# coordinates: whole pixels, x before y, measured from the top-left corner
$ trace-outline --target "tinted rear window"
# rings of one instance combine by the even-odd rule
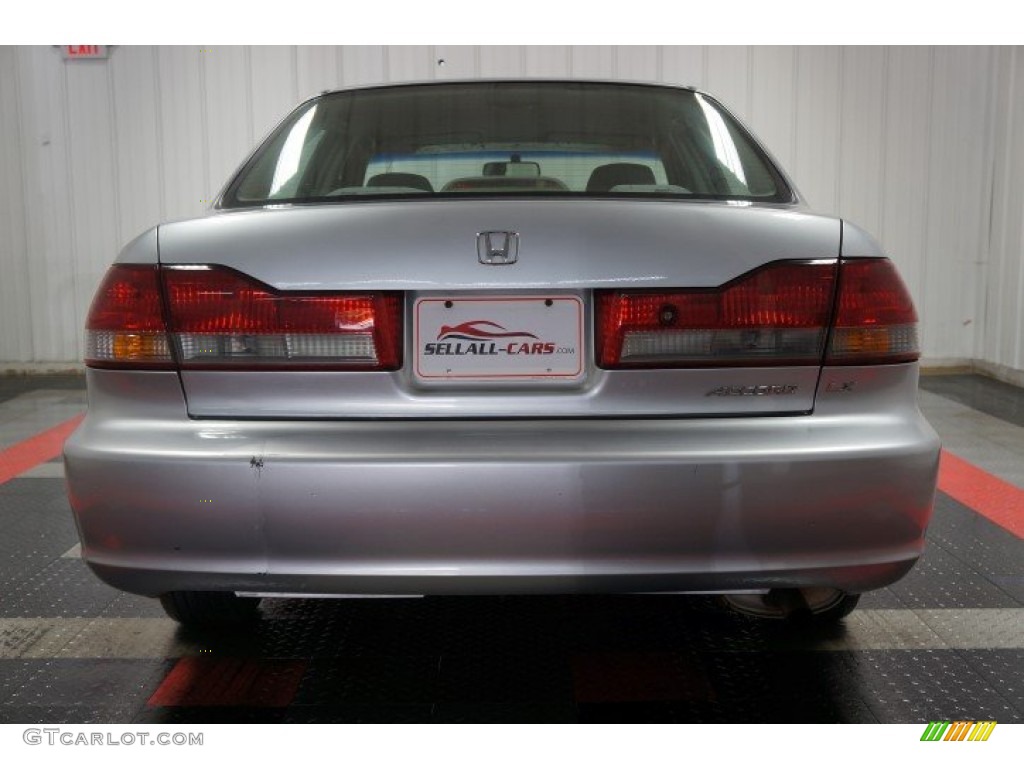
[[[524,83],[508,82],[386,87],[329,94],[303,105],[274,132],[232,182],[222,202],[223,207],[401,197],[531,196],[535,195],[723,199],[787,202],[793,198],[782,177],[745,131],[708,96],[682,89],[594,83]]]

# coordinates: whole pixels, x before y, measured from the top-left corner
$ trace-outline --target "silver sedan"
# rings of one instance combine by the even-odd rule
[[[847,615],[861,593],[901,579],[921,555],[935,489],[939,443],[917,408],[917,316],[905,287],[876,241],[852,223],[809,211],[792,184],[756,140],[714,98],[693,89],[603,82],[477,81],[352,89],[324,94],[298,106],[245,162],[206,215],[153,228],[125,247],[99,288],[87,320],[88,416],[65,446],[68,491],[87,563],[101,579],[125,591],[160,597],[170,616],[187,623],[235,623],[255,616],[258,598],[277,595],[717,592],[748,614],[829,621]]]

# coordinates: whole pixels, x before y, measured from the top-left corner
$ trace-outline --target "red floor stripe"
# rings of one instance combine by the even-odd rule
[[[152,707],[191,706],[287,707],[294,698],[307,665],[303,660],[250,659],[186,657],[177,662],[147,702]]]
[[[989,473],[947,451],[942,451],[938,486],[941,491],[1019,537],[1024,539],[1024,490]]]
[[[78,425],[84,417],[83,413],[6,449],[0,451],[0,484],[4,483],[39,464],[50,460],[60,455],[65,441]]]

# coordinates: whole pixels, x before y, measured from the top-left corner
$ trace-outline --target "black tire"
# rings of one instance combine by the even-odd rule
[[[850,614],[858,604],[861,595],[848,593],[837,589],[811,588],[807,589],[776,589],[762,595],[725,595],[722,599],[730,609],[744,615],[766,620],[783,620],[793,624],[806,624],[823,626],[836,623]]]
[[[207,592],[181,591],[166,593],[160,596],[161,605],[169,617],[184,625],[192,627],[227,627],[243,625],[253,621],[258,617],[259,598],[241,597],[229,592]]]

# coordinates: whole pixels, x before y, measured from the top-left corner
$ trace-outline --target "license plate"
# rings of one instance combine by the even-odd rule
[[[578,296],[505,297],[421,298],[415,303],[415,371],[418,378],[428,381],[572,380],[580,378],[583,372],[583,302]]]

